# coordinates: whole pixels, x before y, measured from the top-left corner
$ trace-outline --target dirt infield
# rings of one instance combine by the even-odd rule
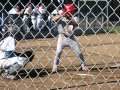
[[[86,71],[79,71],[80,67],[79,62],[75,55],[74,54],[70,49],[66,47],[63,52],[61,59],[61,62],[58,73],[54,74],[51,73],[51,69],[53,61],[55,54],[56,45],[57,41],[57,37],[55,38],[42,39],[28,40],[22,40],[17,43],[17,51],[22,52],[32,49],[35,56],[34,57],[32,61],[25,68],[25,70],[21,70],[20,73],[21,78],[18,80],[3,80],[1,76],[0,81],[0,90],[60,90],[58,89],[65,90],[120,90],[120,68],[119,70],[120,62],[120,35],[118,34],[100,34],[98,35],[93,35],[77,37],[78,40],[81,46],[81,49],[85,57],[88,68],[89,66],[89,71],[85,72]]]

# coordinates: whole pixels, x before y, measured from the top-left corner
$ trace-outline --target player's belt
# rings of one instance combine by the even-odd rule
[[[29,14],[25,14],[23,15],[30,16]]]

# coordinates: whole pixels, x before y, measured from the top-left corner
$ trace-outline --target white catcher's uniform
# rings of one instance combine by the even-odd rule
[[[2,59],[0,61],[0,68],[3,68],[8,67],[15,64],[16,63],[20,65],[21,66],[23,66],[25,63],[26,58],[22,57],[16,57],[18,56],[10,58]]]
[[[6,52],[13,51],[15,51],[15,39],[13,37],[9,36],[7,37],[0,42],[0,48],[4,51],[0,51],[0,68],[6,70],[6,71],[9,70],[10,72],[8,73],[12,72],[11,73],[15,71],[13,70],[17,71],[21,65],[22,67],[26,62],[27,58],[23,57],[16,56],[8,58],[6,56]],[[16,66],[14,69],[14,65],[17,64],[18,68]],[[9,67],[12,67],[12,69],[9,69]]]
[[[7,37],[0,42],[0,49],[4,50],[2,51],[0,51],[0,59],[7,58],[5,56],[5,52],[3,51],[15,51],[15,41],[13,37],[9,36]]]

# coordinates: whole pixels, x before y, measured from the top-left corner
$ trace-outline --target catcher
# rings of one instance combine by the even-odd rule
[[[11,28],[9,27],[5,29],[9,30],[1,35],[3,36],[0,38],[0,74],[1,74],[3,78],[8,79],[12,79],[10,80],[17,79],[17,77],[16,77],[18,73],[21,69],[25,67],[25,64],[26,66],[28,62],[29,63],[31,55],[32,55],[32,51],[29,51],[28,53],[28,51],[24,53],[19,53],[15,51],[16,49],[16,39],[14,37],[14,33],[13,35],[12,30],[10,30]],[[10,25],[5,24],[8,26]]]
[[[53,74],[55,72],[57,72],[57,68],[58,66],[60,61],[60,57],[62,53],[63,48],[66,46],[70,47],[72,50],[76,55],[79,59],[80,61],[81,69],[86,71],[87,70],[89,69],[86,67],[84,58],[82,52],[81,54],[80,46],[76,39],[75,40],[75,36],[73,34],[76,27],[78,26],[77,23],[75,19],[73,19],[72,15],[76,10],[75,6],[73,5],[75,4],[70,3],[65,5],[64,4],[64,9],[60,10],[62,9],[58,10],[58,13],[52,17],[52,19],[56,24],[57,22],[57,28],[59,33],[58,38],[56,53],[54,60],[54,62],[52,70]]]

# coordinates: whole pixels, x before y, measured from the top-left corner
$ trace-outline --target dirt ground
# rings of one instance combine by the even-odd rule
[[[20,79],[16,80],[6,80],[1,77],[0,78],[0,90],[60,90],[110,90],[120,90],[120,68],[119,70],[120,62],[120,35],[118,34],[99,34],[97,35],[93,35],[76,37],[79,42],[81,47],[81,51],[83,52],[86,62],[87,66],[89,67],[89,71],[81,71],[79,61],[75,55],[72,51],[72,50],[67,47],[64,50],[61,57],[61,63],[59,67],[58,73],[53,74],[51,73],[52,65],[55,54],[57,40],[57,36],[56,38],[41,39],[27,40],[22,40],[17,43],[17,51],[22,52],[33,49],[34,59],[23,69],[19,72]]]

